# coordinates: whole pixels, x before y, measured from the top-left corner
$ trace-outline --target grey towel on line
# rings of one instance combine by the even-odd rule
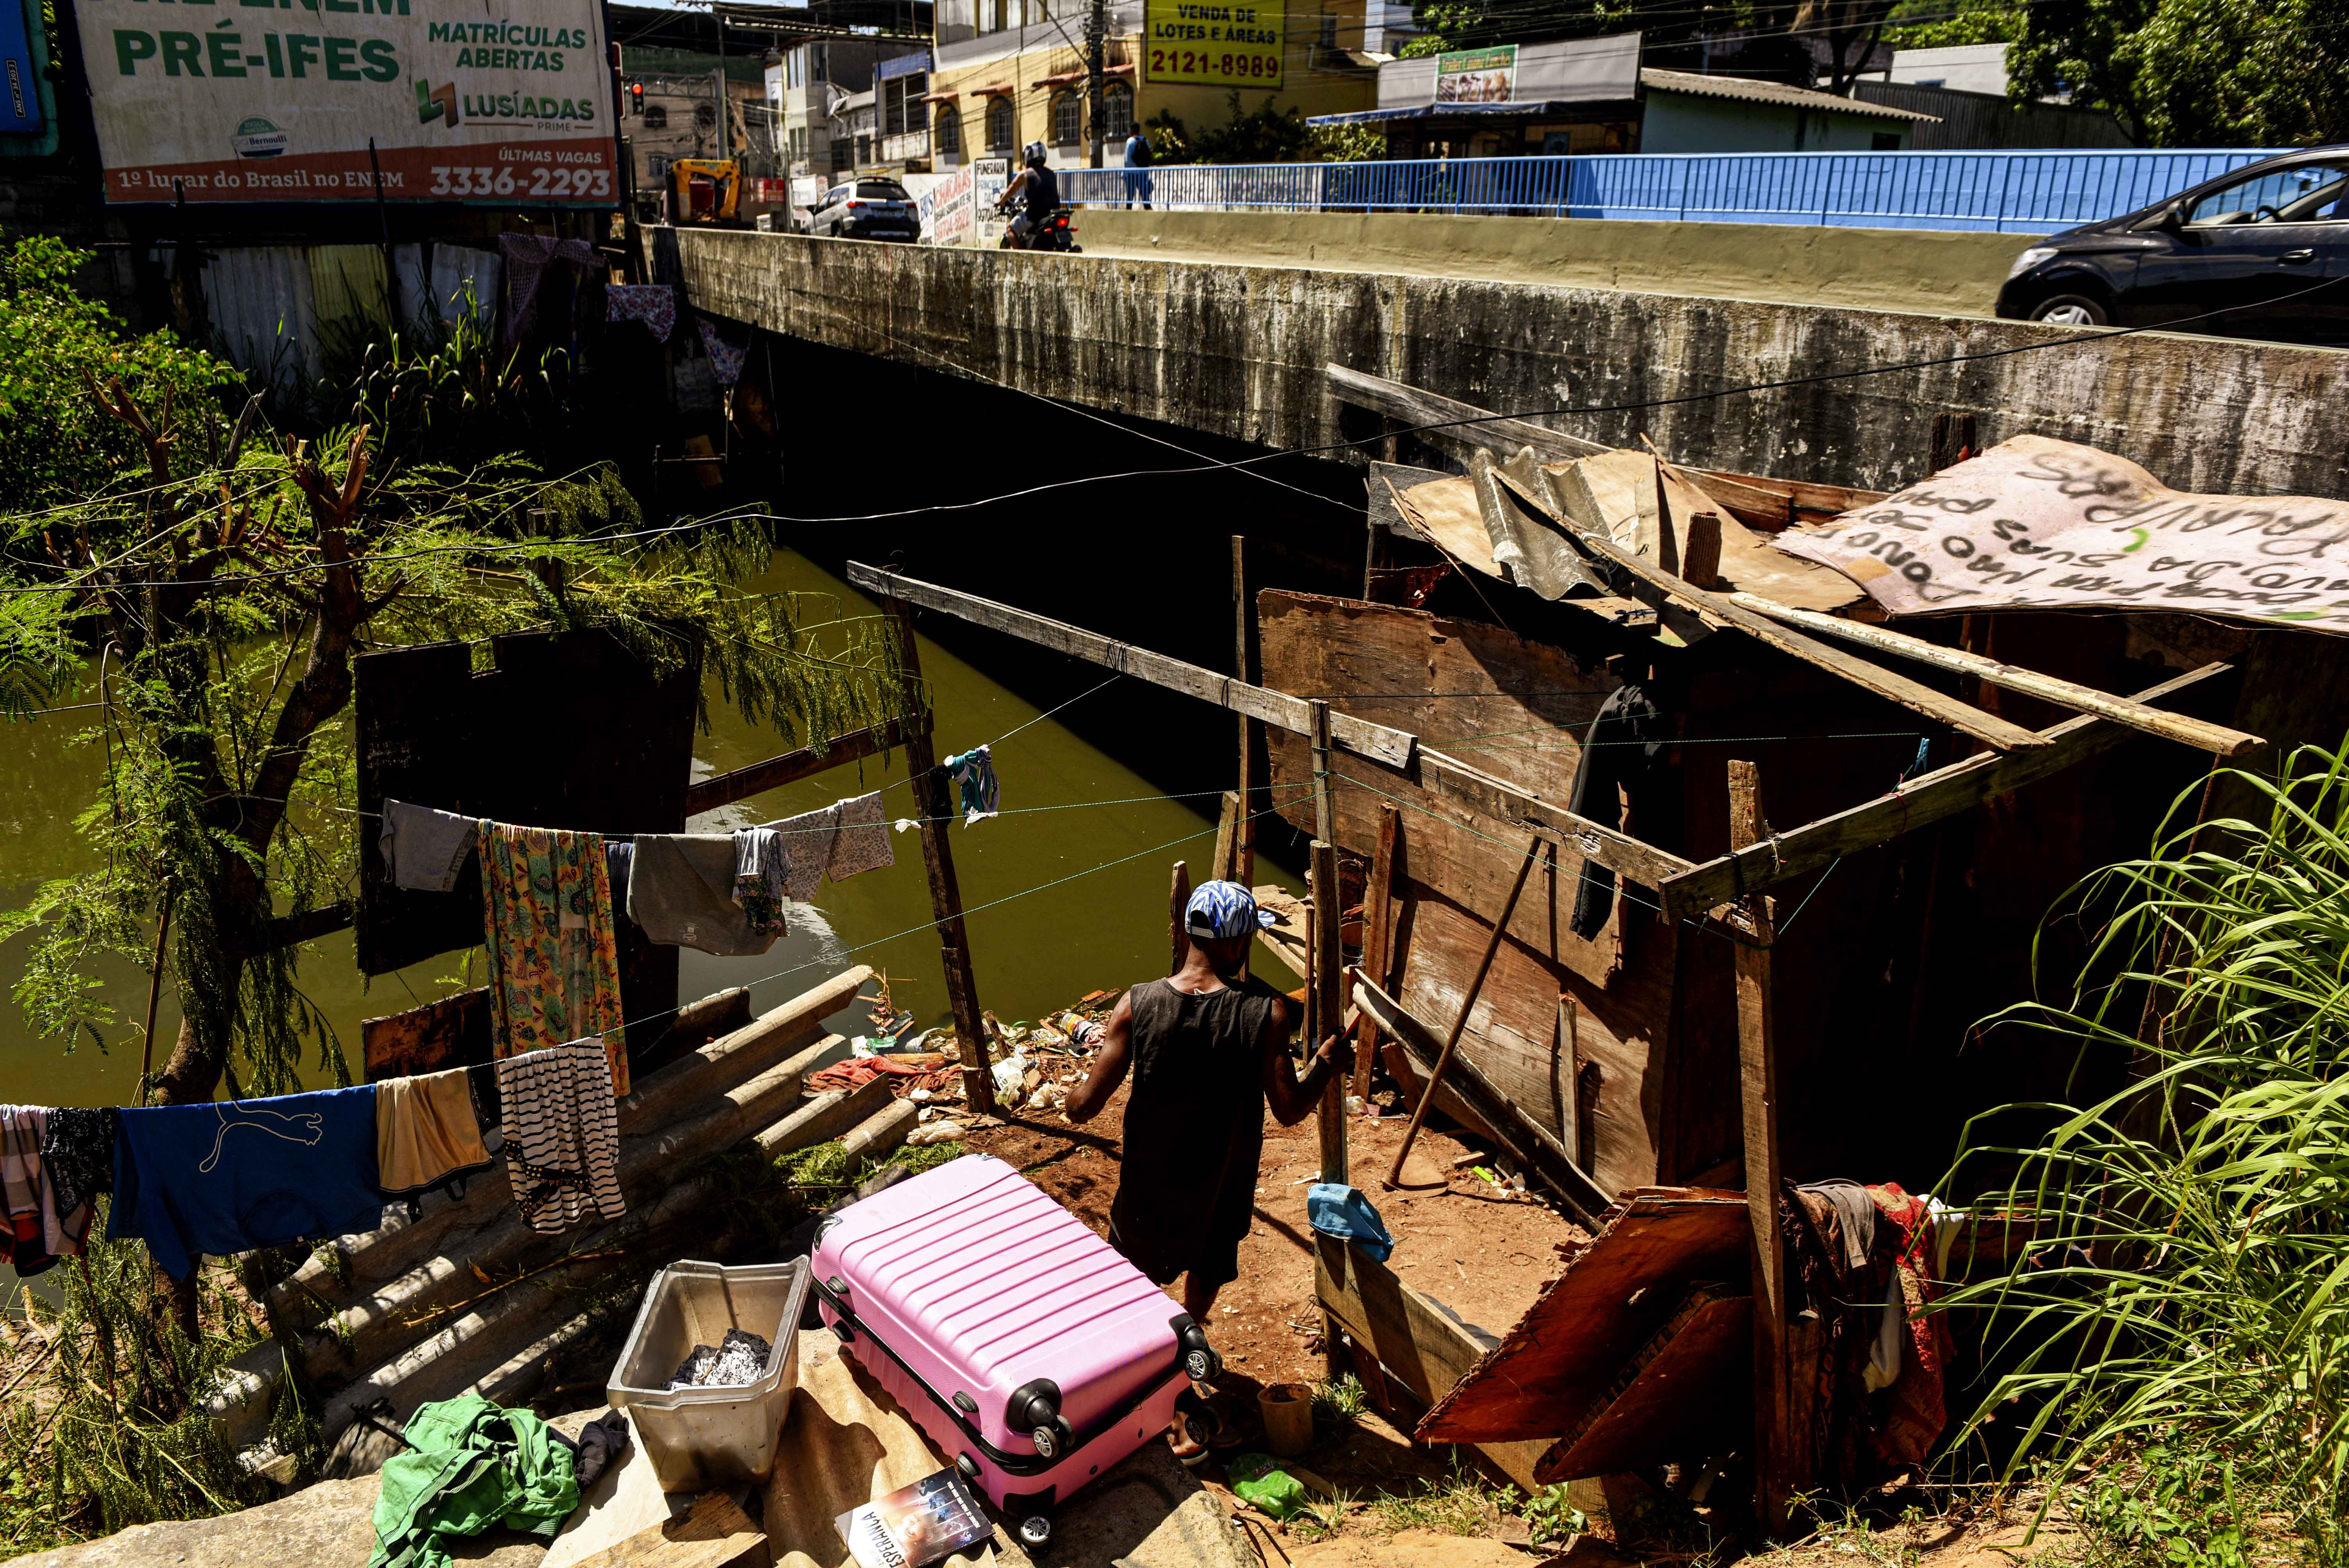
[[[444,892],[452,892],[466,856],[473,851],[477,836],[477,821],[445,811],[388,799],[385,800],[379,849],[394,885],[402,889]]]
[[[789,847],[788,887],[792,899],[803,903],[812,901],[824,876],[835,882],[856,874],[894,865],[895,856],[878,790],[861,797],[845,799],[823,809],[765,825],[784,836]]]
[[[558,1234],[593,1213],[610,1220],[627,1212],[616,1171],[619,1135],[608,1060],[600,1040],[533,1051],[495,1063],[502,1104],[502,1149],[512,1187],[526,1223],[542,1233]]]
[[[825,872],[835,882],[867,871],[893,866],[895,858],[887,822],[884,815],[879,791],[838,802],[840,827]]]
[[[788,893],[794,902],[810,903],[816,896],[838,832],[842,807],[837,804],[764,825],[782,836],[788,847],[786,879]]]
[[[771,948],[778,932],[758,930],[749,912],[734,902],[736,851],[733,834],[656,835],[637,835],[627,883],[626,913],[654,944],[688,946],[719,956],[758,955]]]

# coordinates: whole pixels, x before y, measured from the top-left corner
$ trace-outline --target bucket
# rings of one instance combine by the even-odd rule
[[[685,1260],[665,1268],[649,1282],[639,1313],[607,1383],[606,1397],[613,1407],[626,1407],[662,1491],[695,1491],[765,1480],[773,1469],[779,1439],[798,1379],[797,1331],[809,1281],[807,1260],[735,1267]],[[664,1387],[697,1345],[717,1346],[734,1326],[768,1339],[773,1348],[759,1376],[747,1385],[670,1389]]]
[[[1313,1434],[1313,1408],[1310,1389],[1306,1384],[1290,1382],[1268,1386],[1259,1392],[1258,1401],[1268,1449],[1277,1456],[1288,1458],[1301,1456],[1311,1448]]]

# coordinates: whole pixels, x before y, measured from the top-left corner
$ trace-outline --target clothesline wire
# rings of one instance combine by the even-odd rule
[[[1036,884],[979,904],[967,905],[957,913],[966,918],[1178,846],[1220,831],[1220,825],[1193,831],[1154,846],[1096,864],[1040,884]],[[741,984],[745,989],[785,978],[810,969],[825,965],[936,928],[936,918],[892,934],[823,954]],[[618,1028],[640,1027],[663,1020],[682,1010],[684,1004],[638,1018],[624,1020]],[[1310,796],[1311,786],[1299,785],[1296,795],[1279,804],[1248,815],[1248,822],[1275,814],[1283,807]]]

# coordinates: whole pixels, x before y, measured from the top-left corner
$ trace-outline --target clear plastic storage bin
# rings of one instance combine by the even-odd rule
[[[681,1261],[664,1269],[648,1283],[641,1309],[607,1383],[608,1401],[630,1410],[636,1430],[664,1491],[695,1491],[766,1479],[773,1468],[778,1442],[798,1380],[797,1331],[809,1283],[807,1259],[730,1268],[700,1261]],[[768,1339],[773,1347],[759,1377],[744,1385],[670,1389],[664,1387],[697,1345],[716,1346],[735,1326]]]

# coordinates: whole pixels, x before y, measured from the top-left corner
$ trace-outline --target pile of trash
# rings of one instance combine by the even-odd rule
[[[773,1351],[772,1343],[761,1336],[739,1328],[729,1328],[719,1346],[696,1345],[666,1385],[667,1389],[744,1386],[755,1381],[763,1372]]]
[[[911,1148],[954,1140],[988,1122],[965,1108],[956,1034],[949,1026],[914,1033],[909,1016],[901,1020],[898,1033],[855,1037],[851,1043],[852,1057],[810,1077],[811,1089],[852,1088],[877,1075],[889,1075],[896,1096],[921,1105],[917,1125],[905,1140]],[[1063,1109],[1070,1093],[1082,1080],[1098,1048],[1102,1019],[1118,1000],[1117,991],[1094,991],[1073,1006],[1037,1022],[1023,1020],[1006,1025],[990,1013],[982,1015],[990,1047],[992,1087],[999,1109],[1039,1115]]]

